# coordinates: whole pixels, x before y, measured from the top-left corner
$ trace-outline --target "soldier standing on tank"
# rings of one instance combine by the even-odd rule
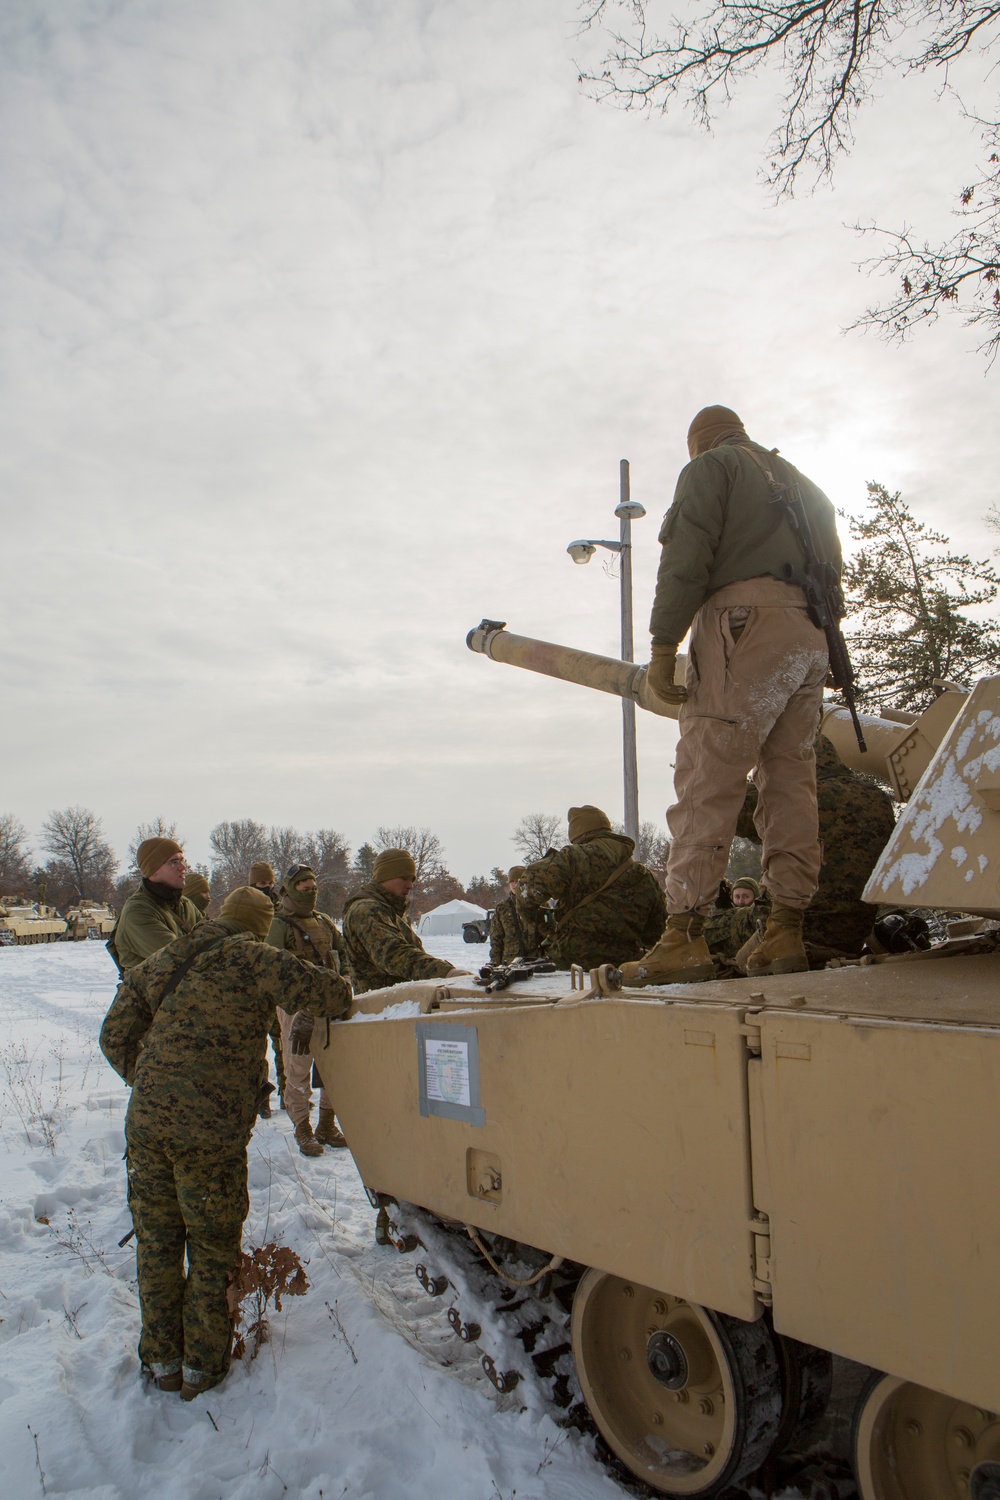
[[[374,864],[372,880],[350,896],[345,904],[343,934],[354,976],[355,993],[360,993],[408,981],[450,977],[469,973],[427,953],[406,916],[406,903],[416,878],[416,865],[411,853],[401,849],[386,849],[379,854]]]
[[[315,910],[318,884],[314,871],[306,865],[292,865],[283,882],[278,903],[266,940],[271,946],[295,954],[319,966],[339,973],[349,980],[353,977],[343,938],[331,917]],[[344,1147],[348,1143],[336,1123],[334,1106],[323,1085],[320,1090],[318,1124],[314,1134],[310,1121],[311,1101],[310,1081],[314,1062],[309,1048],[313,1023],[308,1016],[297,1017],[282,1004],[277,1009],[284,1066],[283,1096],[300,1152],[307,1157],[321,1157],[325,1146]]]
[[[100,1041],[105,1057],[132,1088],[125,1124],[130,1206],[136,1233],[141,1332],[138,1352],[143,1370],[162,1391],[178,1391],[187,1401],[220,1383],[229,1369],[233,1333],[226,1293],[238,1267],[243,1223],[248,1211],[247,1146],[254,1122],[268,1026],[277,1000],[331,1020],[345,1013],[351,1002],[351,985],[333,970],[317,968],[263,943],[274,911],[264,894],[241,886],[226,898],[219,921],[205,923],[128,972],[103,1023]]]
[[[537,922],[529,917],[525,911],[518,909],[516,894],[518,882],[525,872],[525,866],[514,866],[508,872],[509,896],[497,904],[490,922],[490,962],[493,966],[508,964],[520,957],[531,961],[542,957],[541,935]]]
[[[183,888],[183,895],[195,905],[202,914],[206,916],[211,900],[210,885],[205,876],[192,870],[187,873]]]
[[[277,909],[279,899],[275,891],[275,873],[270,864],[264,861],[252,863],[247,884],[251,887],[262,891],[271,899],[273,907]],[[280,1107],[285,1109],[285,1076],[280,1025],[280,1020],[276,1014],[269,1033],[274,1059]],[[271,1118],[270,1094],[266,1091],[262,1098],[259,1113],[261,1118]]]
[[[563,969],[577,963],[586,969],[633,959],[655,943],[663,929],[666,914],[662,890],[652,872],[633,858],[634,840],[613,832],[607,814],[590,804],[568,809],[569,846],[551,851],[527,867],[518,884],[518,899],[529,920],[540,924],[544,907],[555,907],[541,938],[546,956]]]
[[[773,898],[764,938],[750,961],[751,974],[796,972],[809,966],[802,939],[803,916],[816,891],[819,869],[814,743],[828,666],[827,638],[809,617],[802,589],[784,576],[784,569],[802,570],[804,549],[776,492],[784,486],[800,495],[820,560],[839,568],[841,557],[832,504],[816,486],[781,457],[751,441],[739,417],[729,408],[713,405],[696,414],[688,433],[689,464],[683,469],[659,536],[662,551],[650,624],[652,648],[646,683],[665,702],[681,705],[675,776],[676,803],[668,812],[671,841],[666,883],[668,922],[661,942],[625,971],[626,983],[669,983],[712,978],[714,969],[702,931],[729,854],[750,770],[759,789],[759,825],[763,842],[763,881]],[[677,649],[691,626],[687,687],[674,684]]]
[[[124,973],[173,940],[190,932],[203,920],[201,910],[183,894],[186,865],[181,846],[170,838],[155,837],[142,841],[137,852],[137,865],[142,877],[141,886],[127,898],[107,946]]]

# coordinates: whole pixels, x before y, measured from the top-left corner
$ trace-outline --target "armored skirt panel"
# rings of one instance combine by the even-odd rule
[[[327,1048],[315,1052],[365,1184],[449,1217],[678,1294],[749,1320],[760,1313],[751,1278],[751,1210],[745,1052],[740,1006],[623,1000],[564,1005],[525,1002],[494,1009],[482,1004],[412,1019],[340,1024]],[[393,1105],[372,1115],[370,1103],[374,1086]]]

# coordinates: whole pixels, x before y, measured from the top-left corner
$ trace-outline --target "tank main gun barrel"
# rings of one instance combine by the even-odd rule
[[[966,699],[966,692],[948,684],[938,697],[922,714],[903,714],[891,710],[882,715],[861,715],[868,749],[862,754],[857,744],[847,709],[831,703],[822,719],[821,732],[831,739],[840,759],[852,769],[872,774],[884,781],[898,800],[907,801]],[[504,622],[485,619],[466,636],[469,649],[498,661],[633,701],[647,711],[676,720],[680,706],[664,703],[646,685],[646,667],[558,644],[508,633]],[[683,682],[688,659],[679,654],[675,680]]]
[[[627,699],[656,714],[677,719],[680,705],[668,704],[657,698],[646,686],[646,667],[574,648],[508,633],[503,622],[484,619],[479,626],[468,633],[467,644],[470,650],[489,656],[494,660]],[[686,656],[680,655],[674,680],[683,682],[686,669]]]

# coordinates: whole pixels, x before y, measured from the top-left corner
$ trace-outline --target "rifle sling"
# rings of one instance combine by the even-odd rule
[[[589,904],[610,887],[624,872],[629,865],[634,862],[630,853],[613,871],[606,881],[597,889],[586,896],[565,912],[557,915],[555,921],[556,928],[561,927],[568,918]]]
[[[805,505],[797,486],[791,487],[781,484],[761,457],[753,448],[741,446],[741,448],[760,470],[772,494],[774,504],[781,506],[787,517],[798,540],[807,567],[818,562],[818,557],[811,553],[796,515],[796,505],[802,510],[804,522],[808,525],[808,518],[805,514]]]

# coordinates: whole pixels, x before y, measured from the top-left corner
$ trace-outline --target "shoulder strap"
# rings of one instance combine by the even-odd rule
[[[600,887],[583,898],[565,912],[557,915],[555,925],[559,927],[572,915],[590,903],[611,886],[624,872],[627,867],[633,863],[632,855],[628,854],[622,862],[614,869],[609,877]]]
[[[204,953],[221,944],[230,934],[226,933],[221,937],[214,938],[197,949],[172,972],[166,985],[160,994],[157,1005],[162,1005],[163,1001],[176,989],[199,957]]]
[[[293,916],[283,915],[281,919],[304,939],[311,949],[316,949],[316,945],[308,932]],[[335,924],[322,913],[314,913],[317,917],[327,922],[331,931],[335,930]],[[321,965],[325,965],[325,958],[317,952],[317,960]],[[331,951],[335,951],[335,946],[331,941]]]
[[[771,469],[754,449],[741,444],[740,447],[761,471],[771,491],[772,501],[776,506],[780,506],[798,540],[807,564],[810,560],[809,554],[802,532],[802,526],[796,511],[796,505],[804,512],[804,502],[798,484],[787,485],[777,479]]]

